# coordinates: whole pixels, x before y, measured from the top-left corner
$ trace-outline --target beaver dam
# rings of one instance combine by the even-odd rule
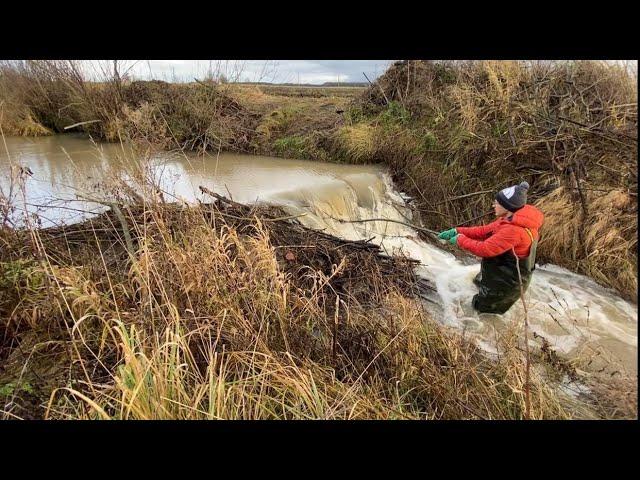
[[[519,302],[504,316],[476,314],[469,306],[479,262],[433,240],[420,225],[412,199],[397,191],[386,168],[380,165],[346,165],[235,154],[203,155],[159,153],[144,161],[119,144],[96,145],[80,135],[28,138],[7,137],[1,185],[10,202],[2,232],[0,317],[2,333],[0,385],[5,418],[514,418],[631,418],[637,414],[637,306],[591,280],[551,264],[538,266],[527,294],[531,372],[527,378],[523,306]]]

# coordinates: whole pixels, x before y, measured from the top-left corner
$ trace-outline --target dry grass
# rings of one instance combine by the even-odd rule
[[[388,164],[401,188],[416,198],[420,215],[431,229],[478,222],[491,209],[492,195],[474,193],[495,190],[526,179],[530,185],[530,201],[539,203],[548,219],[539,260],[555,263],[585,274],[633,299],[637,296],[636,246],[637,222],[631,219],[632,227],[619,224],[617,215],[595,218],[607,194],[630,196],[631,205],[637,203],[637,87],[635,79],[619,66],[587,61],[553,63],[492,61],[470,62],[400,62],[390,68],[369,90],[199,83],[178,85],[155,82],[132,82],[112,77],[98,84],[86,82],[73,62],[32,61],[23,65],[5,64],[0,71],[1,126],[8,134],[44,134],[77,122],[96,119],[101,121],[79,127],[97,138],[113,140],[132,139],[155,148],[205,150],[229,150],[301,158],[365,163],[380,162]],[[590,220],[569,227],[561,220],[563,212]],[[561,188],[568,192],[561,201],[543,198]],[[635,214],[629,203],[624,212]],[[565,238],[576,239],[578,243],[561,241]]]
[[[567,189],[560,187],[540,200],[536,205],[546,213],[544,234],[540,243],[540,252],[548,258],[558,259],[557,263],[562,266],[575,269],[580,273],[587,275],[599,282],[626,293],[633,301],[637,303],[637,201],[625,192],[613,190],[607,193],[597,192],[586,192],[589,208],[586,215]]]
[[[309,155],[313,149],[275,147],[275,142],[290,143],[290,138],[299,139],[296,144],[314,146],[316,133],[333,129],[342,119],[340,112],[354,96],[362,92],[362,88],[305,87],[226,84],[207,82],[176,84],[159,81],[129,81],[126,77],[105,72],[104,78],[98,82],[86,81],[77,61],[28,61],[0,63],[0,101],[3,107],[2,127],[7,135],[37,135],[54,132],[64,132],[67,126],[79,124],[73,129],[86,132],[95,138],[110,141],[131,140],[152,148],[206,151],[227,150],[231,151],[300,156]]]
[[[393,272],[409,272],[405,264],[383,266],[374,251],[350,252],[336,245],[287,257],[284,245],[300,246],[309,234],[270,220],[266,212],[220,211],[209,204],[186,210],[153,202],[123,209],[134,247],[128,250],[122,222],[112,215],[83,226],[84,233],[1,230],[0,273],[1,393],[5,417],[46,418],[523,418],[525,365],[517,324],[499,338],[500,356],[489,360],[475,345],[431,320]],[[309,155],[310,147],[327,153],[330,159],[388,162],[402,186],[419,200],[422,215],[435,227],[464,222],[487,210],[489,196],[458,197],[526,178],[547,218],[540,249],[543,258],[587,274],[626,293],[636,292],[636,144],[627,141],[637,124],[634,88],[617,70],[587,62],[561,67],[485,61],[457,66],[413,62],[392,68],[377,85],[347,111],[346,127],[334,109],[342,104],[321,98],[271,95],[252,87],[235,93],[205,84],[170,87],[160,82],[88,84],[69,63],[32,62],[25,69],[3,68],[0,81],[6,114],[2,127],[18,120],[33,122],[30,132],[58,131],[75,121],[101,120],[81,127],[98,138],[131,138],[156,147],[254,149],[258,152]],[[633,384],[623,383],[625,405],[607,400],[595,410],[560,393],[541,363],[531,373],[531,418],[631,417]],[[253,133],[262,127],[270,141],[254,142]],[[614,398],[620,392],[613,385],[602,397]],[[559,115],[584,123],[585,127],[557,119]],[[290,108],[295,116],[268,114]],[[245,218],[239,224],[228,215]]]
[[[282,107],[274,110],[263,118],[255,131],[262,137],[261,140],[269,144],[282,137],[297,119],[299,122],[300,110],[301,109],[293,107]]]
[[[338,139],[341,144],[340,147],[350,161],[355,163],[371,161],[375,156],[377,147],[376,138],[376,127],[364,123],[360,123],[352,126],[343,126],[338,133]]]
[[[352,98],[362,93],[364,89],[363,87],[340,87],[306,86],[284,85],[259,85],[259,90],[269,95],[291,97],[307,97],[318,98],[335,97]]]
[[[5,115],[4,104],[0,106],[0,127],[5,134],[9,136],[25,136],[34,137],[52,135],[53,132],[33,119],[30,113],[22,113],[14,111],[6,112]]]
[[[87,132],[94,134],[101,132],[99,125],[107,122],[117,115],[121,101],[122,81],[118,79],[109,79],[99,86],[86,81],[78,63],[74,61],[51,61],[5,61],[0,64],[0,100],[5,103],[8,114],[17,118],[30,118],[39,125],[53,132],[63,132],[65,127],[81,121],[100,120],[86,128]]]
[[[295,248],[309,243],[311,233],[299,225],[276,219],[281,213],[238,206],[202,205],[190,208],[153,202],[142,205],[120,205],[125,221],[111,212],[82,224],[57,229],[30,231],[2,230],[2,236],[0,316],[3,342],[0,352],[4,367],[1,379],[4,416],[26,418],[227,419],[338,419],[361,418],[394,419],[523,418],[525,367],[517,324],[500,339],[500,357],[489,360],[473,343],[433,321],[410,295],[412,274],[402,259],[379,257],[377,249],[316,234],[313,247]],[[531,418],[571,418],[591,415],[585,406],[559,393],[542,368],[531,371]],[[129,248],[123,234],[126,230],[132,239]]]
[[[131,140],[161,148],[178,148],[192,150],[247,150],[257,118],[232,98],[225,94],[219,84],[199,83],[176,85],[158,81],[131,82],[117,74],[107,75],[101,82],[88,82],[76,61],[28,61],[23,62],[5,62],[0,65],[0,98],[5,110],[3,126],[7,134],[28,135],[47,132],[64,132],[66,127],[78,124],[74,129],[86,132],[96,138],[110,141]]]

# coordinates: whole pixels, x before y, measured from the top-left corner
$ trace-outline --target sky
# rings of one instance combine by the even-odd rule
[[[321,84],[325,82],[367,82],[363,71],[371,81],[384,73],[391,60],[229,60],[128,60],[121,62],[120,71],[125,71],[139,79],[155,79],[182,82],[205,78],[210,70],[215,75],[222,73],[231,81],[240,81],[280,83],[302,83]],[[106,61],[85,61],[88,70],[98,75],[102,68],[112,68]]]
[[[391,60],[124,60],[119,62],[119,72],[124,72],[136,79],[155,79],[173,82],[192,82],[194,78],[203,79],[210,74],[214,77],[218,77],[222,74],[230,81],[280,83],[321,84],[325,82],[366,82],[365,74],[372,83],[378,77],[383,74],[392,62]],[[82,63],[90,77],[99,80],[112,73],[113,61],[84,60]],[[624,64],[637,74],[637,61],[610,60],[607,62]]]

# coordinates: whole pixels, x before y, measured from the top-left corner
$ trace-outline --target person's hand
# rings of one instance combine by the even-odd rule
[[[458,242],[461,237],[465,237],[464,236],[463,234],[456,234],[456,235],[452,237],[449,239],[449,243],[450,243],[453,245],[459,246],[459,244]]]
[[[457,232],[455,228],[453,228],[442,232],[438,235],[438,239],[449,240],[457,235]]]

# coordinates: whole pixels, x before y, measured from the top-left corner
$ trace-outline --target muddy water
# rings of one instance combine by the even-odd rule
[[[176,199],[192,201],[203,196],[197,191],[200,184],[242,203],[259,202],[279,205],[292,214],[304,214],[299,221],[312,228],[321,229],[347,239],[367,239],[378,243],[390,254],[405,254],[421,261],[416,271],[437,286],[437,293],[426,304],[442,322],[473,336],[487,351],[495,351],[495,331],[512,321],[521,321],[524,311],[519,303],[503,316],[476,313],[470,306],[470,299],[477,289],[471,281],[480,268],[477,261],[463,262],[444,250],[419,240],[414,229],[400,224],[382,221],[350,223],[344,221],[384,218],[407,222],[411,216],[402,195],[395,190],[385,169],[379,166],[355,166],[232,154],[203,157],[165,154],[153,160],[148,174]],[[79,192],[88,197],[95,196],[111,175],[129,175],[132,164],[130,153],[118,145],[95,145],[81,136],[59,136],[35,139],[6,138],[6,149],[0,144],[0,186],[5,195],[12,191],[14,204],[32,213],[37,213],[42,226],[80,220],[90,212],[97,213],[105,207],[77,198]],[[637,306],[625,301],[587,278],[552,265],[538,266],[526,295],[532,331],[547,339],[554,348],[568,356],[585,355],[594,358],[594,364],[635,374],[637,370]],[[24,190],[10,187],[10,164],[28,167],[34,174],[26,177]],[[18,222],[21,215],[19,210],[15,218]]]

